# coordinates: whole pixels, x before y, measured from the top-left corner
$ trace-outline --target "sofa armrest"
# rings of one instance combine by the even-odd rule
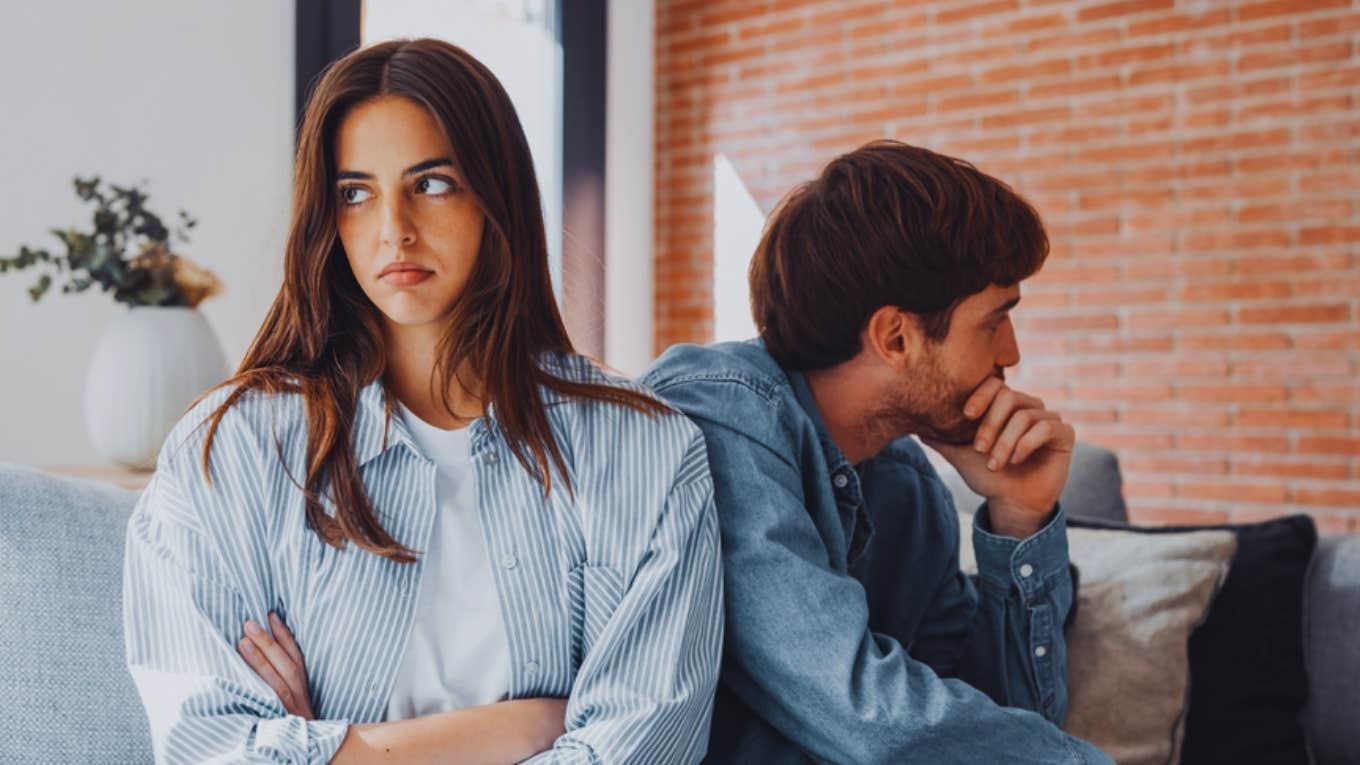
[[[1360,535],[1320,537],[1306,580],[1304,598],[1304,654],[1309,676],[1309,701],[1304,713],[1304,725],[1317,765],[1360,762],[1360,729],[1356,725],[1356,711],[1360,706],[1360,655],[1355,639],[1360,632]]]

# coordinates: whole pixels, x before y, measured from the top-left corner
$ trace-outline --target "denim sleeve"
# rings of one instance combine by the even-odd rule
[[[974,516],[972,542],[979,567],[977,585],[959,570],[956,550],[949,565],[955,572],[938,592],[911,653],[944,676],[957,677],[983,691],[998,704],[1037,711],[1054,724],[1062,725],[1067,710],[1066,649],[1062,627],[1073,601],[1073,586],[1069,570],[1065,514],[1059,506],[1044,527],[1024,541],[991,533],[985,504]]]
[[[693,418],[705,433],[720,525],[727,620],[723,672],[724,684],[791,742],[817,760],[862,763],[918,762],[945,763],[1110,763],[1096,749],[1067,735],[1034,711],[998,705],[986,694],[962,680],[941,678],[930,666],[915,659],[892,637],[869,630],[867,596],[858,581],[834,568],[804,504],[801,474],[790,458],[793,445],[768,443],[752,437],[744,424],[766,422],[776,413],[731,406],[734,392],[704,389],[713,383],[688,383],[657,387],[658,393]]]

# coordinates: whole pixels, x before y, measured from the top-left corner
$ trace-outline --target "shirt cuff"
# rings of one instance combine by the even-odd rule
[[[998,535],[989,531],[988,507],[984,504],[974,515],[972,535],[979,577],[983,582],[1008,592],[1015,588],[1027,604],[1040,597],[1049,589],[1068,575],[1069,555],[1065,511],[1057,504],[1052,516],[1040,530],[1024,540]]]
[[[255,739],[256,750],[272,758],[276,757],[283,762],[325,763],[330,761],[346,736],[350,722],[346,720],[307,720],[295,714],[282,717],[261,720],[256,726]]]

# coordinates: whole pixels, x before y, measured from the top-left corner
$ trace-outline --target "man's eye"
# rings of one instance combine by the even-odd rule
[[[342,201],[347,205],[353,205],[366,200],[370,195],[365,189],[355,186],[349,186],[341,188],[340,193]]]
[[[441,178],[433,176],[425,176],[420,179],[417,185],[419,190],[435,196],[442,195],[453,191],[455,187],[451,182]]]

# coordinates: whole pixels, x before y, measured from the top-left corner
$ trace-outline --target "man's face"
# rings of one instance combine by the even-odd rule
[[[902,421],[906,430],[928,438],[955,444],[972,444],[980,420],[970,420],[963,414],[963,406],[976,388],[992,375],[1004,379],[1004,369],[1019,362],[1020,356],[1009,312],[1020,299],[1019,285],[1007,287],[992,285],[960,302],[952,316],[948,334],[943,341],[935,342],[920,336],[920,345],[899,389],[889,395],[887,414]]]

